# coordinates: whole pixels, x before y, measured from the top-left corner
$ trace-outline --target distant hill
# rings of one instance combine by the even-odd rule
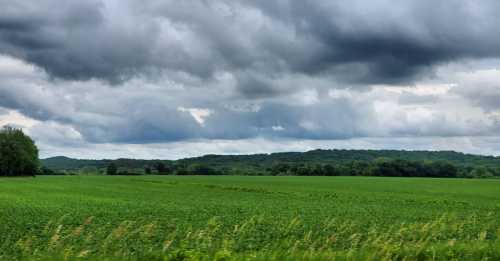
[[[60,156],[41,160],[43,166],[55,170],[77,170],[85,168],[93,168],[102,169],[106,167],[110,162],[114,162],[118,167],[127,168],[142,168],[145,166],[152,166],[158,162],[161,162],[172,165],[180,165],[203,164],[218,169],[232,169],[263,170],[275,164],[279,163],[300,164],[298,163],[317,164],[335,164],[346,163],[354,161],[369,162],[379,158],[398,159],[413,161],[447,161],[461,167],[483,165],[481,166],[500,167],[500,157],[473,155],[450,151],[413,151],[391,150],[314,150],[306,152],[292,152],[265,154],[243,155],[208,155],[200,157],[182,159],[174,161],[162,160],[144,160],[132,159],[102,160],[90,160],[74,159]]]
[[[171,161],[163,160],[149,160],[127,159],[119,159],[113,160],[105,159],[101,160],[77,159],[61,156],[57,156],[41,160],[42,165],[50,169],[55,170],[77,170],[85,168],[94,168],[99,169],[106,168],[112,161],[119,167],[134,169],[135,168],[142,168],[145,166],[152,165],[160,161],[167,163]]]
[[[41,160],[42,165],[50,169],[57,170],[71,170],[78,169],[86,167],[95,167],[99,168],[106,165],[110,161],[102,160],[85,160],[73,159],[68,157],[60,156],[56,156],[58,157],[53,157]]]

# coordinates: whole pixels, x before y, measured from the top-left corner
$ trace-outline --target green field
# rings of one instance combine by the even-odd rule
[[[39,259],[43,260],[66,259],[117,259],[174,260],[193,259],[287,259],[330,260],[336,258],[341,260],[420,259],[448,260],[453,258],[475,260],[500,260],[500,180],[428,179],[410,178],[330,177],[249,177],[227,176],[206,177],[154,176],[121,177],[97,176],[62,176],[58,177],[15,178],[0,179],[0,259]]]

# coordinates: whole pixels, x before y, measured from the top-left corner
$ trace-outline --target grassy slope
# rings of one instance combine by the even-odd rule
[[[168,255],[193,257],[199,255],[223,256],[254,255],[319,257],[323,254],[360,256],[373,255],[377,257],[403,255],[416,257],[421,254],[427,257],[433,254],[431,248],[443,257],[447,255],[474,258],[500,255],[500,181],[484,180],[345,177],[174,177],[127,177],[75,176],[71,177],[46,177],[11,179],[0,179],[0,232],[3,236],[0,245],[0,257],[28,256],[39,250],[39,258],[52,254],[60,257],[80,255],[92,259],[98,256],[146,258]]]

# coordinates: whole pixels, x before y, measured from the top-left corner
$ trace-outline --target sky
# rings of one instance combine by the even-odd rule
[[[242,154],[321,149],[371,149],[448,150],[487,155],[500,155],[500,2],[495,0],[472,1],[468,0],[433,1],[345,0],[209,0],[150,0],[50,0],[22,1],[0,0],[0,124],[21,128],[35,140],[43,157],[62,155],[79,158],[146,158],[173,159],[210,154]]]

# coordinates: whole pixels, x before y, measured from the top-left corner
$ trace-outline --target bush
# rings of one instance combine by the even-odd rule
[[[22,130],[9,127],[4,127],[0,132],[0,176],[35,176],[39,170],[38,150],[34,142],[31,138],[24,134]]]

